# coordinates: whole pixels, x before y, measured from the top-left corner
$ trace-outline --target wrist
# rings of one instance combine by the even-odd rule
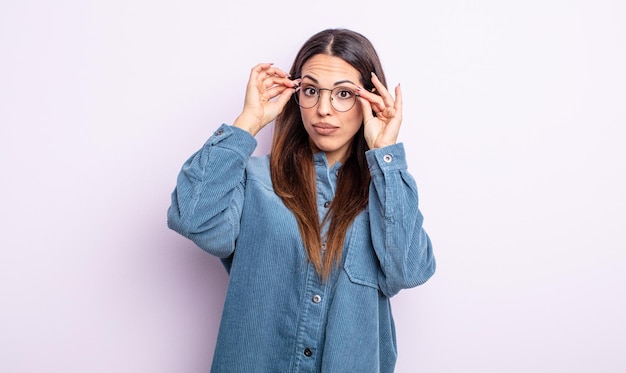
[[[233,123],[233,126],[239,128],[248,132],[253,136],[254,136],[259,132],[262,127],[256,119],[243,113],[237,117]]]

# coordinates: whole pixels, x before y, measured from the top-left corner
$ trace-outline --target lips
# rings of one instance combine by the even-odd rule
[[[312,125],[313,129],[319,134],[324,135],[329,135],[333,133],[339,129],[339,127],[334,126],[327,123],[317,123]]]

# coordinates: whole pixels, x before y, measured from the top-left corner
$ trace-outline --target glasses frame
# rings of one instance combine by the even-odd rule
[[[294,98],[299,107],[306,109],[310,109],[314,107],[319,104],[321,96],[321,91],[329,91],[329,98],[332,108],[338,112],[347,112],[351,110],[355,105],[357,101],[358,93],[356,93],[356,90],[348,89],[354,93],[352,105],[348,109],[344,110],[340,110],[335,107],[334,102],[333,91],[342,89],[346,90],[346,87],[336,87],[332,89],[315,87],[316,90],[318,90],[317,100],[313,105],[306,107],[300,104],[299,94],[303,87],[299,86],[294,93]]]

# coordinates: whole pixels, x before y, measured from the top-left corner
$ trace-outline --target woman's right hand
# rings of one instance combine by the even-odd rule
[[[234,121],[233,126],[246,130],[254,136],[264,127],[278,116],[301,82],[298,80],[291,80],[288,73],[283,71],[269,63],[261,63],[252,68],[246,90],[243,112]]]

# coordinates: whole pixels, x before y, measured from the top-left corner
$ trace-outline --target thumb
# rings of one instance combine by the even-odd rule
[[[363,123],[367,123],[368,120],[372,119],[374,115],[373,115],[371,106],[370,102],[366,99],[359,96],[359,99],[361,103],[361,107],[363,115]]]
[[[290,89],[285,89],[276,99],[275,101],[278,105],[281,111],[290,99],[295,91],[294,89],[288,88]]]

